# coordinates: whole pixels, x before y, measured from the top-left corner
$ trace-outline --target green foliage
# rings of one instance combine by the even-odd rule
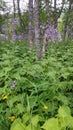
[[[41,10],[40,13],[40,20],[41,22],[46,24],[47,20],[47,14],[45,10]]]
[[[22,18],[24,29],[23,27],[23,32],[27,33],[28,31],[27,27],[28,29],[28,11],[27,11],[23,13]]]
[[[12,125],[10,130],[18,130],[16,129],[21,130],[41,130],[43,128],[45,130],[66,130],[66,128],[73,128],[73,117],[72,117],[70,112],[70,108],[66,106],[62,106],[58,109],[58,113],[57,118],[52,117],[52,118],[47,119],[43,125],[41,126],[40,122],[42,122],[43,121],[41,117],[38,115],[36,115],[32,117],[32,114],[31,116],[27,114],[23,115],[22,119],[19,119],[19,118],[14,121]]]
[[[65,130],[68,128],[71,130],[73,129],[73,97],[73,47],[73,43],[70,42],[66,43],[52,44],[52,43],[48,46],[46,54],[42,60],[43,61],[37,61],[35,50],[32,54],[28,49],[28,42],[14,42],[8,41],[9,44],[0,44],[0,124],[1,130],[16,130],[20,129],[21,130],[39,130],[43,129],[46,130],[50,130],[55,128],[57,130]],[[13,87],[12,85],[15,81],[15,85]],[[58,110],[58,115],[57,113]]]
[[[71,128],[73,128],[73,117],[71,116],[71,112],[69,107],[65,106],[63,106],[59,108],[58,113],[59,120],[60,126],[62,129]]]
[[[16,119],[13,123],[10,130],[24,130],[24,128],[25,128],[23,124],[22,124],[20,119]]]
[[[73,117],[72,117],[70,112],[70,108],[66,106],[61,106],[58,110],[58,114],[57,118],[51,118],[46,121],[42,127],[43,129],[48,130],[66,130],[66,128],[70,128],[68,129],[73,128]]]
[[[48,119],[45,123],[42,128],[46,130],[60,130],[58,124],[58,119],[54,118],[49,118],[51,119]]]

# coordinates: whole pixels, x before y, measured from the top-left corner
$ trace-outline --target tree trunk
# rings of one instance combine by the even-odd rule
[[[29,38],[30,50],[31,52],[33,49],[33,24],[32,26],[33,18],[33,0],[29,0],[29,13],[28,11],[29,15],[28,21],[29,31]]]
[[[54,28],[57,28],[57,13],[56,10],[57,12],[56,8],[57,0],[54,0]]]
[[[17,6],[19,19],[20,27],[21,33],[23,29],[23,28],[21,15],[20,6],[20,0],[17,0]]]
[[[69,17],[70,9],[71,11],[72,0],[70,0],[69,3],[69,7],[66,15],[66,19],[64,29],[63,41],[64,41],[66,36],[67,28]]]
[[[46,50],[47,44],[47,39],[48,41],[47,37],[46,30],[51,24],[50,15],[50,1],[49,0],[45,0],[46,6],[47,18],[47,24],[48,24],[45,29],[44,37],[43,40],[44,38],[43,42],[42,53],[43,56]]]
[[[59,13],[57,19],[60,18],[61,15],[65,4],[65,0],[62,0],[62,5],[60,11],[59,9]]]
[[[34,17],[35,31],[35,42],[37,49],[37,56],[39,61],[41,59],[41,55],[42,51],[41,52],[42,48],[41,50],[40,39],[40,19],[39,21],[40,15],[40,7],[39,9],[40,5],[40,1],[39,0],[35,0],[34,3]]]
[[[48,21],[47,22],[50,26],[50,4],[49,6],[50,2],[49,0],[45,0],[46,6],[47,18]]]
[[[14,14],[14,34],[16,35],[17,34],[16,27],[16,22],[15,24],[16,20],[16,11],[15,0],[13,0],[13,4]]]

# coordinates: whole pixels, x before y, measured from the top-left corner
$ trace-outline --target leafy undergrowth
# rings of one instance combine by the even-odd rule
[[[31,53],[28,49],[28,43],[22,42],[14,43],[10,43],[10,42],[7,44],[0,44],[0,130],[52,130],[64,130],[68,129],[69,130],[73,130],[73,78],[73,43],[67,42],[68,43],[53,44],[49,44],[47,50],[46,54],[42,60],[41,61],[37,61],[36,54],[35,52]]]

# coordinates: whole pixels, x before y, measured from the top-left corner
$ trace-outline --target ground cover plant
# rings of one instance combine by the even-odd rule
[[[37,61],[35,50],[32,55],[28,49],[28,42],[9,42],[4,44],[0,44],[0,130],[73,130],[73,78],[73,43],[69,41],[66,42],[57,44],[49,43],[47,50],[45,55],[41,61]]]

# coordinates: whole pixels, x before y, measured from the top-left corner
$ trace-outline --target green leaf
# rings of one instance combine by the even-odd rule
[[[43,129],[48,130],[60,130],[58,123],[58,119],[56,118],[51,118],[47,120],[42,127]]]
[[[56,98],[57,100],[62,102],[64,105],[68,105],[69,103],[68,97],[66,97],[66,96],[61,94],[60,92],[59,95],[55,96],[55,100]]]
[[[73,117],[71,116],[69,116],[66,120],[67,123],[70,128],[73,128]]]
[[[41,116],[37,115],[35,116],[31,119],[32,125],[36,127],[40,119],[40,117]]]
[[[7,100],[7,103],[9,107],[13,107],[14,103],[20,101],[20,97],[18,96],[14,96],[12,97],[11,95],[10,99]]]
[[[68,127],[69,128],[73,128],[73,117],[71,116],[71,112],[69,107],[67,106],[63,106],[59,108],[58,113],[59,120],[61,129]]]
[[[24,126],[22,122],[21,124],[21,120],[19,118],[15,120],[12,125],[10,129],[11,130],[25,130],[25,126]]]
[[[24,124],[28,122],[30,118],[29,114],[27,113],[23,115],[22,120]]]
[[[29,124],[26,128],[26,130],[32,130],[31,124],[30,126]]]
[[[69,107],[67,106],[61,106],[58,110],[58,116],[63,118],[71,115],[71,111]]]
[[[13,74],[12,77],[18,80],[20,80],[20,76],[18,71],[17,73]]]
[[[38,125],[36,126],[38,127],[36,127],[31,124],[28,125],[28,127],[27,125],[25,129],[28,130],[41,130],[40,126]]]
[[[19,103],[18,103],[16,107],[18,111],[18,114],[22,113],[23,111],[24,113],[24,108],[23,104]]]

